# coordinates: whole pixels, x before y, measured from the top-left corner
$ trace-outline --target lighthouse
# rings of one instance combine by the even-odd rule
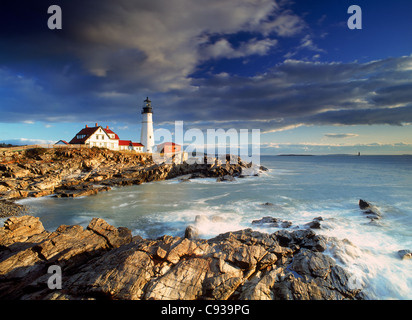
[[[142,115],[141,138],[141,142],[144,146],[144,152],[151,153],[153,152],[154,142],[153,124],[152,115],[152,111],[151,102],[148,97],[144,101],[145,103],[142,111]]]

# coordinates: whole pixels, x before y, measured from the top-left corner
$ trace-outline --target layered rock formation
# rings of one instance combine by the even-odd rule
[[[190,299],[239,299],[243,300],[258,299],[354,299],[363,297],[359,289],[351,289],[348,273],[330,258],[322,253],[325,249],[327,239],[310,229],[290,231],[283,230],[270,234],[255,232],[250,229],[222,234],[212,239],[191,239],[167,236],[156,239],[144,239],[138,236],[132,237],[130,230],[126,228],[116,228],[95,217],[85,229],[80,226],[61,226],[53,232],[45,231],[39,219],[31,216],[10,217],[0,230],[0,299],[120,299],[124,300],[141,299]],[[61,289],[50,288],[49,281],[52,276],[48,271],[50,266],[57,266],[61,271]]]
[[[238,157],[229,156],[223,163],[218,159],[208,159],[202,164],[175,163],[169,164],[155,164],[150,154],[138,153],[128,153],[96,148],[72,149],[46,149],[38,148],[19,152],[1,152],[0,157],[0,198],[13,200],[28,197],[39,197],[53,194],[58,197],[72,197],[92,195],[98,192],[107,191],[113,186],[123,186],[173,178],[182,175],[191,175],[191,177],[225,177],[240,176],[243,169],[249,169],[252,164],[246,164]]]

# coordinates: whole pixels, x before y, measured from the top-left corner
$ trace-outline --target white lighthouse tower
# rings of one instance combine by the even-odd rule
[[[145,104],[142,111],[142,117],[141,138],[141,142],[144,146],[144,152],[152,153],[153,152],[154,142],[153,123],[152,116],[152,111],[151,102],[147,96],[146,100],[144,100]]]

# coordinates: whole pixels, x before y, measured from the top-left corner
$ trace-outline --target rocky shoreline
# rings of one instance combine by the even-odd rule
[[[69,226],[63,225],[52,232],[45,230],[39,218],[26,215],[26,208],[13,202],[18,199],[51,195],[58,197],[71,197],[86,196],[109,190],[114,186],[123,186],[173,178],[181,176],[183,182],[192,178],[215,177],[218,182],[232,181],[247,174],[256,175],[263,167],[253,168],[238,157],[228,156],[222,164],[217,158],[202,164],[155,164],[150,155],[125,153],[99,149],[32,149],[24,152],[2,153],[0,160],[0,206],[2,217],[11,216],[0,230],[0,299],[46,300],[61,299],[170,300],[252,300],[363,299],[363,291],[350,285],[350,275],[331,258],[323,253],[329,240],[313,231],[320,227],[321,216],[306,224],[300,229],[288,229],[292,223],[271,217],[254,220],[251,224],[275,226],[284,228],[272,234],[258,232],[248,229],[223,234],[211,239],[198,239],[198,234],[195,226],[188,226],[184,237],[163,236],[157,239],[144,239],[139,236],[133,236],[128,228],[112,226],[100,218],[94,218],[85,229],[78,225]],[[61,288],[50,287],[51,267],[61,271]]]
[[[25,214],[27,214],[29,210],[26,206],[19,204],[17,204],[11,201],[0,199],[0,218],[3,218],[13,216],[17,216]]]
[[[87,196],[109,190],[114,186],[123,186],[139,184],[146,182],[169,179],[185,175],[189,178],[208,177],[220,178],[219,181],[230,181],[237,177],[243,177],[244,171],[251,170],[251,165],[242,161],[240,157],[227,155],[225,162],[217,158],[205,158],[204,164],[173,163],[169,164],[158,164],[154,162],[150,154],[138,153],[128,153],[96,148],[72,149],[49,149],[36,148],[18,152],[0,152],[0,198],[12,201],[28,197],[40,197],[50,195],[57,197],[72,197]],[[8,215],[2,210],[3,217]],[[2,202],[1,207],[7,208]]]
[[[331,258],[323,253],[327,245],[328,238],[316,234],[312,229],[280,230],[272,234],[258,232],[248,229],[222,234],[209,240],[164,236],[157,239],[144,239],[139,236],[133,237],[129,229],[122,227],[116,228],[100,218],[93,218],[87,227],[62,225],[53,232],[46,231],[38,218],[30,216],[10,217],[0,230],[0,299],[47,300],[75,299],[154,300],[320,300],[363,299],[363,294],[359,288],[354,289],[350,282],[350,275]],[[60,270],[60,279],[50,270]]]

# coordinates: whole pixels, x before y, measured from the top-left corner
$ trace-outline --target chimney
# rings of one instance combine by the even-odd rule
[[[98,127],[98,123],[95,123],[95,127]]]
[[[88,125],[86,123],[85,128],[88,128]]]
[[[107,124],[106,129],[107,130],[109,130],[109,126]]]

